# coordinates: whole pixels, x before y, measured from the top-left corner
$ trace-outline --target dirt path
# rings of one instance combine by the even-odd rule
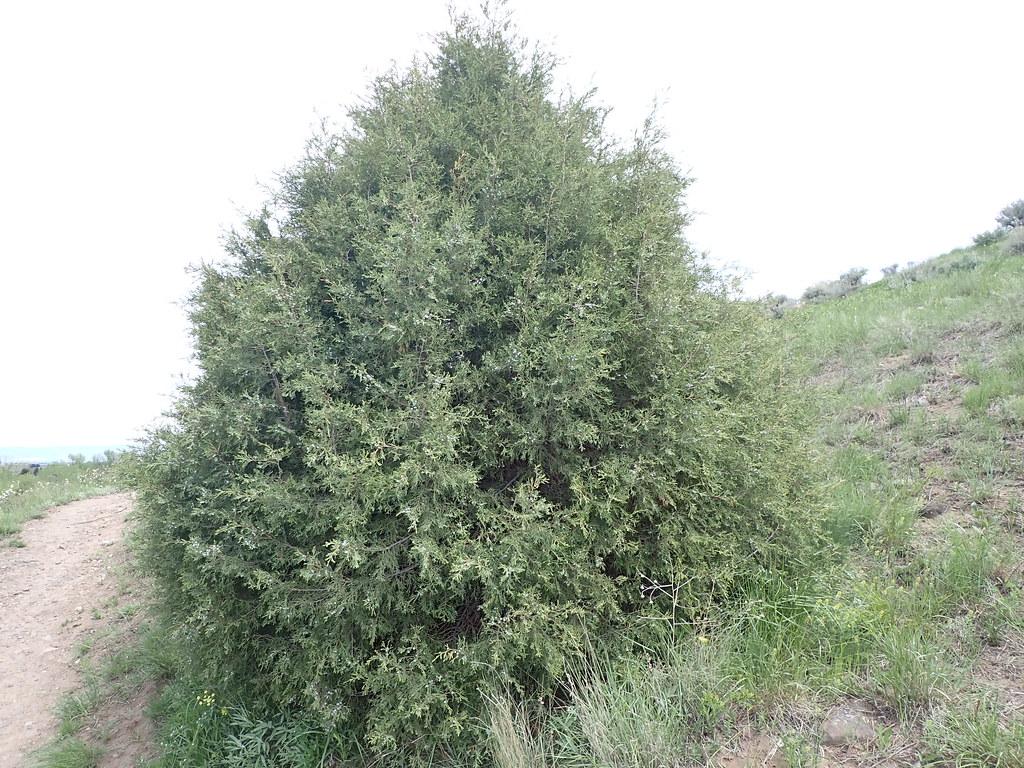
[[[55,735],[57,724],[53,711],[61,696],[80,683],[75,664],[75,647],[102,626],[100,607],[116,596],[117,586],[112,570],[126,560],[122,534],[131,504],[130,494],[117,494],[73,502],[50,510],[43,518],[27,522],[19,538],[26,544],[22,549],[0,545],[0,767],[15,768],[26,764],[28,753]]]

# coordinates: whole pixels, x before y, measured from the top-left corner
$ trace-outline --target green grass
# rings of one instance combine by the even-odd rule
[[[895,374],[885,385],[883,391],[886,399],[892,401],[902,400],[917,392],[924,382],[926,377],[923,371],[902,371]]]
[[[23,524],[28,520],[40,517],[51,507],[88,497],[115,492],[118,488],[112,462],[82,462],[78,463],[57,463],[44,466],[37,475],[20,473],[21,465],[0,465],[0,537],[10,536],[19,532]]]
[[[33,756],[33,768],[98,768],[103,751],[88,744],[77,738],[65,738],[51,744]]]
[[[925,753],[923,765],[947,768],[1015,768],[1024,765],[1024,722],[1014,721],[1007,722],[1000,714],[998,707],[989,702],[981,701],[974,705],[941,711],[927,721],[924,728]]]
[[[976,384],[966,391],[963,398],[964,406],[973,416],[980,416],[987,413],[992,406],[1004,400],[1017,398],[1024,394],[1024,343],[1018,342],[1003,350],[993,365],[978,368],[971,377]]]
[[[503,767],[574,764],[640,768],[644,766],[702,764],[708,757],[709,738],[733,718],[733,707],[742,693],[741,685],[729,675],[724,665],[729,654],[720,647],[694,639],[686,643],[668,645],[658,657],[639,657],[626,662],[591,655],[567,676],[569,703],[549,721],[550,731],[540,735],[530,729],[535,719],[522,703],[507,695],[492,699],[489,715],[491,742],[496,763]]]
[[[973,323],[977,329],[992,321],[1012,330],[1024,322],[1024,310],[1019,303],[1022,279],[1020,259],[996,255],[992,249],[969,249],[953,252],[920,266],[908,276],[897,276],[869,286],[840,300],[814,305],[797,312],[790,322],[794,351],[809,368],[817,368],[824,362],[838,358],[851,362],[872,361],[906,352],[931,356],[943,334],[959,331],[964,324]],[[960,264],[973,264],[970,269],[956,269]],[[983,336],[975,330],[968,335]]]

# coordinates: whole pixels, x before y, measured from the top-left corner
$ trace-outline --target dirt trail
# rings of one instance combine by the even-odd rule
[[[19,537],[26,546],[17,548],[0,545],[0,767],[16,768],[27,764],[28,754],[56,734],[57,723],[53,710],[63,694],[80,684],[74,657],[76,646],[103,625],[98,609],[118,592],[112,569],[126,561],[122,534],[131,504],[130,494],[117,494],[73,502],[50,510],[43,518],[28,522]]]

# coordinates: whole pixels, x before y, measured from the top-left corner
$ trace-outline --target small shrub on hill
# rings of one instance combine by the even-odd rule
[[[776,319],[783,317],[786,311],[792,307],[796,306],[796,302],[790,299],[783,294],[767,294],[761,301],[767,312],[770,316]]]
[[[839,296],[835,289],[836,283],[820,282],[808,287],[802,295],[802,300],[807,301],[818,301]]]
[[[867,274],[867,270],[863,268],[853,268],[842,274],[837,280],[821,282],[813,285],[806,289],[802,296],[802,300],[812,302],[840,298],[849,294],[861,287],[863,277]]]
[[[942,276],[962,272],[970,272],[975,270],[984,262],[973,248],[957,249],[940,257],[915,265],[909,262],[906,269],[899,273],[897,284],[909,285],[914,283],[926,281]]]
[[[976,246],[982,247],[996,244],[1005,236],[1005,230],[999,229],[986,231],[975,236],[974,235],[973,242]]]
[[[506,31],[463,21],[422,65],[378,79],[347,133],[314,141],[306,160],[284,178],[275,206],[230,242],[231,264],[205,272],[191,309],[201,376],[182,395],[171,426],[157,431],[135,461],[145,555],[202,676],[273,711],[289,710],[341,736],[337,757],[411,765],[482,754],[480,725],[492,689],[550,695],[586,636],[603,644],[648,631],[639,614],[695,610],[763,578],[799,567],[819,517],[796,404],[782,384],[788,376],[772,344],[773,330],[756,306],[734,301],[682,238],[686,182],[662,149],[651,125],[629,146],[619,146],[603,132],[604,112],[585,99],[551,100],[551,61],[525,55]],[[643,593],[644,578],[677,585],[670,597]],[[252,710],[253,721],[274,722],[275,715]]]
[[[1024,198],[1014,202],[1005,207],[996,218],[997,223],[1002,227],[1008,229],[1014,229],[1024,227]]]
[[[850,290],[860,287],[862,281],[868,270],[864,268],[853,268],[840,276],[839,281],[842,286]]]

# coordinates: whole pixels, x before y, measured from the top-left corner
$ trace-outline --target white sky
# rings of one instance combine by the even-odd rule
[[[430,47],[431,35],[447,27],[448,2],[110,2],[3,2],[0,8],[0,445],[120,444],[158,416],[188,363],[188,337],[180,302],[190,283],[186,266],[220,257],[219,235],[262,201],[277,172],[295,161],[320,117],[341,117],[372,76]],[[689,204],[699,215],[690,235],[698,246],[752,274],[749,293],[793,293],[856,264],[872,268],[926,258],[970,241],[1006,203],[1024,196],[1024,99],[1021,94],[1023,2],[955,2],[571,2],[511,0],[520,30],[565,58],[564,82],[577,90],[597,85],[601,102],[615,107],[611,128],[628,137],[657,100],[673,154],[696,178]]]

